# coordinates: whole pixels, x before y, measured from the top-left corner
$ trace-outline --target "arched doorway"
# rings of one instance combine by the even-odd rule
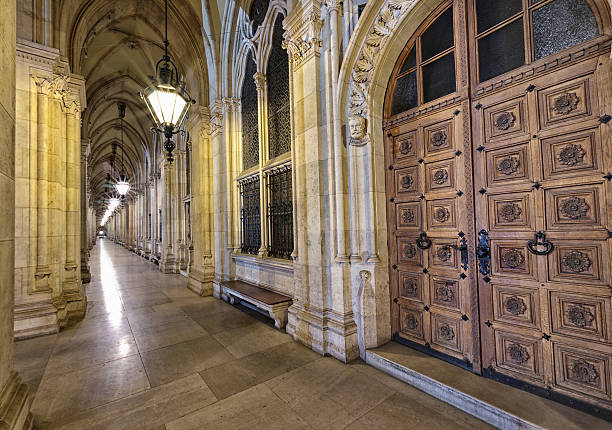
[[[393,338],[477,372],[563,400],[612,409],[612,307],[609,210],[611,203],[610,115],[612,110],[612,65],[610,59],[610,12],[605,2],[562,0],[448,0],[439,5],[415,32],[400,55],[388,85],[384,110],[385,150],[392,328]]]

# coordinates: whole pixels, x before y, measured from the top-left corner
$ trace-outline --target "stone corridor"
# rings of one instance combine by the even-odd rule
[[[38,429],[240,429],[407,428],[430,428],[477,429],[490,427],[482,422],[378,371],[359,361],[346,365],[332,358],[322,357],[261,320],[212,297],[199,297],[185,288],[185,279],[179,275],[163,275],[156,267],[121,247],[105,240],[99,240],[92,253],[92,282],[87,286],[88,312],[84,320],[58,334],[17,342],[15,346],[15,365],[35,395],[32,411]]]

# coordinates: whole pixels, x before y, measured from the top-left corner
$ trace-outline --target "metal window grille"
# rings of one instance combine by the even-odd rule
[[[162,211],[163,210],[159,209],[159,239],[161,242],[162,238]]]
[[[294,248],[293,233],[293,211],[292,188],[292,179],[291,166],[287,165],[266,172],[267,178],[267,185],[269,192],[269,197],[267,213],[270,243],[268,247],[268,255],[272,257],[290,259]]]
[[[258,176],[245,179],[239,182],[239,187],[241,199],[241,223],[242,227],[241,236],[241,249],[243,253],[257,254],[261,246],[261,234],[260,195],[260,180]]]
[[[190,165],[191,155],[190,144],[188,144],[186,148],[186,195],[190,195],[191,176],[190,178],[191,172]]]

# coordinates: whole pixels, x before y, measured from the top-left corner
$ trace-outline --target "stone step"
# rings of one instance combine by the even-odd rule
[[[395,342],[391,342],[381,347],[366,351],[366,363],[390,375],[487,423],[503,430],[526,429],[550,429],[577,430],[584,429],[595,430],[612,428],[612,423],[561,404],[475,374],[434,357],[427,355]]]

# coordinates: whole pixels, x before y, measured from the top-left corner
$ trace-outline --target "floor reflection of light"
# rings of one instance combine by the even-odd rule
[[[100,245],[100,269],[101,285],[105,310],[108,314],[111,324],[115,327],[119,325],[122,318],[122,304],[116,287],[117,283],[117,279],[113,264],[106,249],[104,240]]]
[[[125,338],[121,340],[119,346],[119,352],[121,357],[123,357],[127,356],[130,351],[131,347],[131,345],[127,338],[126,340]]]

